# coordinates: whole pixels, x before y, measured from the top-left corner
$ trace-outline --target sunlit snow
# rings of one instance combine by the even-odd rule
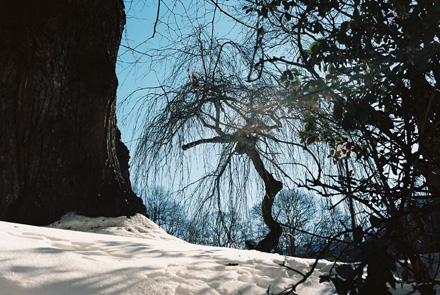
[[[301,275],[280,265],[284,264],[305,274],[314,260],[286,257],[276,254],[269,254],[253,251],[194,245],[169,235],[147,218],[140,215],[129,218],[88,218],[69,213],[60,221],[49,227],[38,227],[4,222],[0,222],[0,295],[41,295],[136,294],[205,294],[209,295],[238,294],[265,294],[278,293],[301,279]],[[333,265],[329,262],[322,261],[313,275],[295,291],[300,295],[335,294],[332,285],[328,283],[319,283],[319,275],[327,273]]]

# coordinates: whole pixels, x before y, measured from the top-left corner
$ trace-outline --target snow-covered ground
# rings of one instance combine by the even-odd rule
[[[128,294],[132,295],[145,294],[205,294],[209,295],[238,294],[264,294],[279,293],[292,284],[301,279],[301,275],[279,264],[283,264],[305,274],[314,260],[286,257],[276,254],[269,254],[253,251],[194,245],[169,235],[148,219],[140,215],[129,218],[88,218],[72,214],[68,214],[60,221],[49,227],[38,227],[4,222],[0,222],[0,295],[61,295]],[[312,276],[295,291],[300,295],[335,294],[332,285],[328,283],[319,283],[319,275],[327,273],[333,265],[329,262],[321,261]],[[406,294],[408,290],[400,289],[394,294]]]

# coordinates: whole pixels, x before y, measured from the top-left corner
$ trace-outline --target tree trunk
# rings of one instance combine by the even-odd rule
[[[89,216],[120,216],[146,212],[142,202],[132,191],[128,171],[128,150],[121,141],[115,114],[117,79],[115,73],[117,53],[125,20],[123,0],[7,0],[0,3],[0,207],[0,220],[41,225],[51,223],[67,212],[72,211]]]
[[[256,139],[252,139],[248,141],[254,144],[243,144],[242,147],[251,160],[257,172],[262,179],[265,185],[265,195],[262,204],[262,216],[265,224],[269,227],[270,231],[263,240],[258,243],[255,249],[264,252],[270,252],[278,246],[280,238],[282,234],[282,229],[279,223],[274,220],[272,216],[272,209],[275,198],[278,193],[282,189],[283,185],[280,181],[276,180],[266,169],[262,160],[256,149],[255,142],[256,144]]]

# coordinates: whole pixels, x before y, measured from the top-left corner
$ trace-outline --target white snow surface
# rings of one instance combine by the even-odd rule
[[[220,295],[229,294],[277,294],[301,279],[301,275],[280,265],[284,264],[302,273],[306,273],[314,260],[288,257],[254,251],[205,246],[191,244],[169,235],[157,225],[142,215],[137,215],[131,218],[122,217],[114,218],[89,218],[69,213],[59,221],[47,227],[40,227],[4,222],[0,222],[0,295],[61,295],[128,294],[132,295],[145,294],[180,294],[184,295],[195,294]],[[328,273],[332,266],[332,262],[320,261],[313,275],[296,289],[298,295],[334,294],[333,286],[329,283],[319,283],[319,275]]]

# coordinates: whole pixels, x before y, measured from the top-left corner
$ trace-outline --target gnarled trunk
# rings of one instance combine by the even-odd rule
[[[251,160],[257,172],[262,179],[265,186],[265,193],[262,205],[262,216],[265,224],[269,227],[270,231],[263,240],[256,245],[255,249],[264,252],[270,252],[278,246],[280,238],[282,234],[282,229],[279,223],[274,220],[272,216],[272,208],[277,194],[281,191],[283,184],[274,178],[272,174],[267,171],[255,145],[256,139],[250,140],[254,144],[245,144],[241,145],[243,152],[247,154]]]
[[[8,0],[0,3],[0,207],[0,219],[10,221],[41,225],[55,221],[66,212],[73,211],[90,216],[118,216],[146,212],[142,201],[132,192],[128,172],[128,150],[120,140],[120,134],[117,128],[115,112],[117,80],[115,73],[115,66],[119,44],[125,20],[123,0],[99,0],[95,1],[79,0]]]

